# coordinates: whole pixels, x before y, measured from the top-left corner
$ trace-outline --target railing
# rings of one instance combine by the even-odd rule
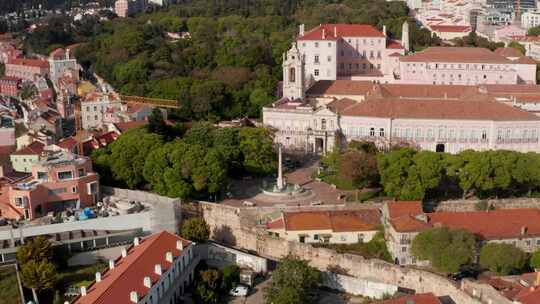
[[[120,96],[122,101],[128,103],[137,103],[144,104],[161,107],[170,108],[180,108],[179,101],[175,100],[164,99],[154,98],[150,98],[138,96],[132,96],[122,95]]]

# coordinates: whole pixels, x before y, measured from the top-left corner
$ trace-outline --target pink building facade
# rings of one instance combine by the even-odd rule
[[[442,47],[432,47],[423,51],[400,58],[400,83],[421,84],[453,84],[466,85],[489,84],[536,84],[536,64],[529,58],[524,56],[514,59],[509,58],[486,49],[480,48]]]
[[[33,165],[31,176],[22,181],[15,184],[6,184],[2,190],[1,203],[10,207],[6,210],[12,210],[11,214],[1,214],[6,217],[16,217],[31,220],[45,215],[50,212],[60,212],[68,208],[75,209],[93,206],[97,202],[99,193],[99,178],[92,168],[92,161],[88,158],[78,156],[62,151],[52,153],[46,158]]]

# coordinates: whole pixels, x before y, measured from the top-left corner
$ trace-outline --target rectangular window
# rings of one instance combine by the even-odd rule
[[[317,76],[319,76],[319,69],[315,69],[314,71],[314,75]]]
[[[319,43],[317,42],[314,43],[314,44],[316,48],[319,47]]]
[[[56,189],[49,189],[49,195],[55,195],[65,193],[67,192],[67,189],[65,188],[60,188]]]
[[[331,56],[327,56],[327,61],[330,62],[332,61],[332,57]]]
[[[79,177],[83,177],[86,176],[84,168],[79,168],[78,171],[78,175]]]
[[[73,178],[73,174],[72,171],[61,171],[63,172],[58,172],[58,179],[63,180],[67,179],[71,179]]]
[[[384,137],[385,135],[384,128],[380,128],[379,131],[379,135],[380,137]]]
[[[375,128],[370,128],[370,136],[375,136]]]
[[[319,55],[315,55],[314,58],[314,60],[315,64],[319,64]]]
[[[48,178],[48,173],[46,172],[37,172],[38,177],[36,178],[43,180],[47,180]]]

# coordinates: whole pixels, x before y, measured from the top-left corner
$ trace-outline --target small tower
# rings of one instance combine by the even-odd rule
[[[290,50],[285,54],[284,53],[282,68],[283,66],[283,96],[288,98],[292,100],[300,98],[304,98],[304,62],[301,54],[297,46],[296,42],[294,42]]]
[[[409,32],[409,26],[407,21],[405,21],[402,26],[402,39],[401,44],[402,44],[404,48],[406,53],[410,51]]]

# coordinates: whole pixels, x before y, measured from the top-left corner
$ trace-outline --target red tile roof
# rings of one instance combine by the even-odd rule
[[[101,282],[95,282],[88,287],[86,296],[77,298],[74,303],[79,304],[106,304],[110,303],[121,304],[126,304],[130,303],[130,292],[137,291],[140,300],[145,296],[150,289],[143,285],[144,277],[149,276],[153,284],[159,279],[159,275],[155,274],[154,270],[155,264],[160,264],[164,273],[172,264],[165,260],[166,252],[172,252],[175,258],[181,255],[181,251],[177,249],[177,241],[181,240],[185,248],[190,245],[190,242],[168,232],[164,231],[152,235],[142,240],[138,246],[131,246],[125,258],[119,257],[115,262],[115,268],[107,271],[103,273]]]
[[[379,304],[407,304],[411,303],[418,304],[442,304],[442,303],[434,294],[430,293],[426,293],[424,294],[420,294],[403,296],[398,298],[384,301]]]
[[[439,224],[454,229],[465,229],[487,240],[492,239],[502,239],[522,237],[525,235],[532,236],[540,236],[540,210],[536,209],[500,209],[502,210],[467,212],[442,212],[428,213],[429,223],[433,225]],[[522,234],[522,229],[525,229],[525,234]]]
[[[400,201],[396,202],[391,202],[387,203],[388,211],[389,212],[388,217],[393,218],[400,217],[406,215],[410,215],[415,216],[423,213],[422,205],[422,201]]]
[[[372,82],[368,81],[339,80],[320,80],[315,83],[307,90],[306,95],[316,96],[317,95],[364,95],[372,89],[374,85]]]
[[[465,120],[512,121],[525,121],[540,120],[540,117],[523,110],[499,102],[480,100],[476,101],[454,100],[446,100],[434,99],[430,100],[420,99],[380,99],[368,100],[351,107],[343,111],[342,116],[349,116],[373,117],[388,118],[417,119],[442,119]]]
[[[433,227],[432,225],[420,219],[413,215],[407,214],[401,216],[388,219],[394,229],[399,232],[419,232]]]
[[[137,121],[133,121],[117,123],[114,124],[118,130],[122,133],[123,133],[130,129],[139,127],[147,124],[148,122],[144,120],[141,120]]]
[[[357,24],[322,24],[307,32],[302,36],[297,39],[300,40],[336,40],[345,37],[378,37],[382,38],[385,37],[384,34],[371,25]]]
[[[288,231],[326,230],[331,230],[334,232],[371,231],[376,230],[380,222],[380,214],[378,210],[372,209],[365,210],[343,211],[315,211],[293,212],[283,212],[284,229]],[[279,227],[279,222],[274,221],[271,226]]]
[[[77,141],[74,137],[71,137],[63,139],[56,144],[58,146],[71,152],[77,145]]]
[[[45,145],[43,143],[36,141],[35,141],[31,143],[31,144],[24,148],[14,152],[12,155],[40,155],[44,150]]]
[[[515,60],[514,61],[515,63],[522,64],[527,64],[536,65],[537,63],[537,61],[536,61],[530,57],[526,56],[522,56]]]
[[[437,32],[457,33],[463,33],[465,34],[470,32],[472,27],[468,26],[448,25],[433,25],[431,26],[430,26],[432,31]]]
[[[429,47],[429,48],[411,55],[402,57],[400,60],[403,62],[438,62],[461,63],[468,63],[507,64],[512,63],[512,61],[485,48],[461,47]]]
[[[36,59],[20,58],[10,58],[8,64],[19,65],[30,66],[42,68],[49,68],[49,64],[48,61]]]
[[[512,47],[500,47],[502,48],[497,48],[494,52],[499,55],[506,57],[520,57],[524,55],[519,51],[516,49]]]
[[[403,44],[402,46],[401,42],[394,40],[388,40],[387,45],[387,49],[403,49]]]
[[[342,99],[331,101],[327,106],[330,110],[334,112],[339,114],[343,112],[346,109],[358,103],[354,100],[347,98],[342,98]]]

